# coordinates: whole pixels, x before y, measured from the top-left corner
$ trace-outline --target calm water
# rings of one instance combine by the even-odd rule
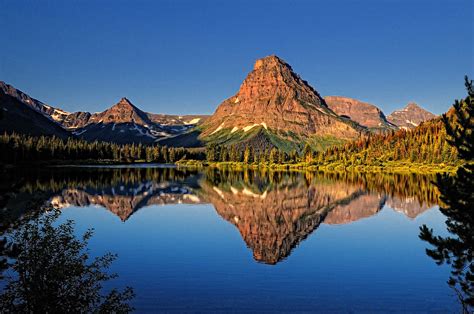
[[[90,227],[96,229],[90,245],[92,255],[101,255],[109,251],[119,254],[111,269],[119,274],[119,278],[109,283],[113,287],[132,286],[137,294],[133,304],[138,312],[168,311],[267,312],[273,311],[292,312],[459,312],[455,294],[446,283],[450,269],[445,266],[437,266],[425,253],[426,243],[418,238],[420,224],[426,224],[440,234],[446,234],[445,218],[437,208],[438,192],[431,182],[433,177],[409,175],[346,175],[207,171],[197,172],[165,168],[55,168],[51,169],[33,169],[4,173],[2,180],[2,225],[17,222],[42,206],[51,205],[62,210],[61,220],[71,219],[75,221],[78,236]]]

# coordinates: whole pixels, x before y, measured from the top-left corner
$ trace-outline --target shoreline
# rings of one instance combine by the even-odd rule
[[[305,163],[291,164],[280,164],[254,163],[250,164],[241,162],[211,162],[190,160],[176,162],[177,167],[201,169],[206,168],[212,168],[216,169],[241,171],[249,169],[254,170],[287,171],[304,171],[313,172],[317,171],[328,172],[350,172],[373,173],[415,173],[424,174],[447,173],[454,173],[460,165],[432,164],[406,163],[389,163],[382,165],[368,165],[346,166],[340,164],[314,165]]]
[[[460,165],[434,164],[426,164],[403,162],[390,162],[379,165],[345,165],[337,163],[329,164],[310,164],[306,163],[286,164],[257,163],[231,162],[211,162],[196,160],[181,160],[174,163],[152,163],[141,160],[134,162],[116,162],[105,160],[89,160],[91,161],[71,162],[60,161],[14,164],[4,164],[0,165],[0,169],[11,169],[17,167],[45,167],[58,168],[62,167],[91,168],[176,168],[202,169],[206,168],[215,169],[240,171],[249,170],[283,171],[314,172],[333,172],[337,173],[348,172],[373,173],[395,173],[407,174],[412,173],[425,174],[448,173],[454,173]]]

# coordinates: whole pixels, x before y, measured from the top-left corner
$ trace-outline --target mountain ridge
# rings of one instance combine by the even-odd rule
[[[325,96],[324,98],[328,106],[338,115],[345,116],[355,121],[361,125],[373,130],[378,130],[385,131],[397,129],[397,126],[389,122],[381,109],[375,105],[353,98],[342,96]]]
[[[27,123],[12,123],[4,121],[4,131],[14,131],[34,135],[56,135],[63,138],[73,136],[92,141],[98,140],[115,142],[120,144],[131,143],[137,143],[152,144],[166,138],[176,136],[189,130],[206,119],[207,115],[169,115],[144,112],[136,106],[126,97],[121,98],[119,102],[101,112],[92,113],[84,111],[70,112],[51,106],[31,97],[27,94],[7,83],[0,81],[0,93],[14,99],[17,103],[17,107],[24,110],[31,109],[30,116],[35,116],[32,112],[40,114],[34,118],[29,118]],[[30,125],[34,125],[38,119],[38,124],[46,124],[41,116],[59,126],[41,127],[49,131],[41,131],[27,132]],[[5,108],[6,104],[3,110],[14,110],[11,108]],[[7,101],[1,101],[0,105]]]
[[[34,136],[55,136],[64,139],[68,138],[71,135],[59,125],[42,114],[39,110],[25,104],[15,97],[5,93],[1,88],[0,91],[0,132],[2,133],[6,132],[9,133],[13,132],[31,135]]]

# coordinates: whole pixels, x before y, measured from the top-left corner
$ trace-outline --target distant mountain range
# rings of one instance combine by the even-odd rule
[[[169,115],[144,112],[125,97],[116,104],[102,112],[94,113],[83,111],[71,113],[44,103],[5,83],[0,81],[0,109],[2,113],[0,121],[0,132],[14,132],[35,135],[54,135],[62,138],[75,137],[90,141],[108,141],[118,143],[138,143],[149,144],[156,143],[170,146],[199,147],[207,143],[248,145],[264,147],[275,146],[286,150],[299,147],[306,142],[324,147],[324,143],[332,144],[356,138],[370,132],[384,132],[401,128],[409,129],[415,127],[424,121],[437,117],[413,103],[386,116],[377,106],[351,98],[339,96],[328,96],[324,98],[312,87],[295,73],[291,66],[277,56],[269,56],[256,61],[253,69],[246,78],[237,93],[220,104],[213,115]]]
[[[8,84],[0,81],[0,109],[3,109],[3,117],[0,121],[0,132],[16,132],[37,135],[54,135],[64,138],[72,136],[91,141],[95,140],[122,143],[140,143],[149,144],[158,142],[164,139],[169,139],[191,129],[209,117],[205,115],[171,115],[147,113],[134,106],[128,99],[123,98],[116,104],[101,113],[77,112],[70,113],[56,107],[51,106],[33,98]]]

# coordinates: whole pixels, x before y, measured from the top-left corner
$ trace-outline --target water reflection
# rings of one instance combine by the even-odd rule
[[[252,249],[255,260],[269,264],[276,264],[290,254],[293,249],[322,223],[333,224],[345,224],[374,215],[386,204],[410,218],[414,218],[435,204],[438,196],[430,183],[431,177],[409,176],[395,176],[347,175],[315,173],[290,173],[274,172],[264,174],[250,171],[242,172],[227,172],[209,170],[201,183],[200,196],[213,204],[218,214],[237,227],[248,247]],[[396,185],[404,187],[396,189]]]
[[[103,293],[103,284],[108,281],[117,277],[117,275],[108,273],[108,268],[116,258],[115,254],[108,253],[100,257],[90,258],[88,244],[93,234],[93,230],[88,230],[80,237],[74,236],[74,222],[70,220],[58,225],[55,224],[60,214],[56,211],[49,210],[42,215],[28,221],[12,232],[5,234],[2,240],[4,244],[2,254],[10,257],[5,261],[5,265],[10,271],[2,278],[6,284],[2,283],[3,291],[0,295],[0,305],[2,312],[11,313],[68,313],[72,312],[103,313],[128,313],[134,310],[129,302],[135,295],[132,288],[128,287],[122,291],[114,289],[107,293]]]
[[[437,204],[439,195],[432,182],[434,178],[430,176],[407,175],[359,174],[340,174],[242,171],[241,172],[208,170],[203,173],[171,168],[127,168],[121,169],[99,168],[60,168],[44,170],[38,169],[12,173],[5,173],[2,181],[0,201],[2,231],[34,215],[39,207],[50,206],[59,209],[71,206],[82,207],[95,205],[108,209],[124,222],[140,209],[151,205],[170,204],[188,204],[211,203],[219,215],[237,228],[246,244],[252,250],[255,261],[274,265],[289,256],[294,248],[322,223],[334,225],[349,223],[375,215],[386,205],[412,219]]]
[[[467,164],[459,168],[455,176],[439,175],[437,178],[437,185],[441,193],[441,199],[442,203],[440,207],[441,212],[446,216],[446,225],[449,232],[449,236],[444,236],[436,235],[432,229],[425,225],[420,228],[420,233],[419,237],[431,245],[426,251],[427,255],[431,257],[438,265],[447,264],[451,266],[451,274],[448,280],[448,284],[455,292],[463,308],[463,313],[472,313],[474,309],[474,207],[474,164]]]

